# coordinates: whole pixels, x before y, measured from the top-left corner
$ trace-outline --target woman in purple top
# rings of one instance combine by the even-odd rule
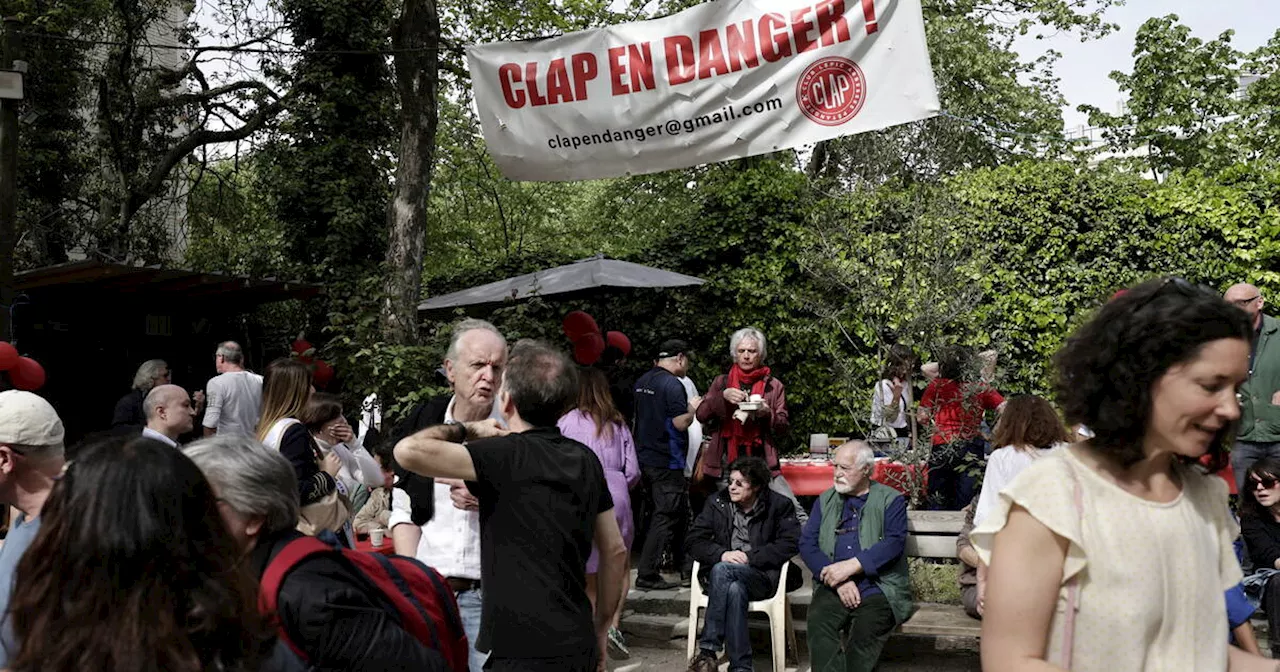
[[[576,409],[563,416],[558,422],[562,434],[586,445],[596,454],[602,466],[614,505],[614,512],[626,546],[630,552],[634,536],[634,529],[629,490],[640,481],[640,471],[632,434],[626,426],[624,417],[613,404],[607,378],[600,369],[585,368],[581,371],[579,396]],[[630,588],[630,560],[623,576],[622,596],[609,631],[610,654],[614,657],[624,659],[630,655],[618,627],[626,596]],[[594,547],[586,567],[587,593],[594,606],[596,593],[596,575],[598,568],[598,552]]]

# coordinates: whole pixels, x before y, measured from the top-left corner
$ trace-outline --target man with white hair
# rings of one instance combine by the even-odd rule
[[[1230,456],[1238,490],[1243,492],[1246,473],[1253,463],[1265,457],[1280,458],[1280,332],[1280,321],[1263,313],[1265,299],[1258,288],[1251,284],[1242,283],[1231,286],[1224,295],[1224,299],[1248,313],[1254,332],[1249,363],[1249,377],[1240,390],[1241,415]]]
[[[143,437],[151,438],[174,447],[178,447],[178,437],[192,430],[196,413],[192,406],[190,397],[185,389],[177,385],[165,384],[153,388],[146,396],[143,407],[147,422],[141,433]]]
[[[801,557],[816,578],[808,619],[808,635],[814,670],[871,671],[876,667],[883,645],[895,626],[907,620],[915,611],[905,549],[907,534],[907,512],[905,499],[899,491],[871,480],[875,454],[870,445],[863,441],[852,441],[839,447],[833,459],[835,470],[833,487],[820,495],[803,530],[799,547]]]
[[[205,436],[219,435],[255,436],[260,412],[263,382],[262,376],[245,369],[244,353],[240,345],[233,341],[225,341],[218,345],[215,352],[215,368],[219,375],[209,380],[207,386],[207,409],[202,423]]]
[[[0,550],[0,613],[7,614],[17,564],[35,537],[40,527],[40,512],[64,464],[64,428],[59,416],[49,403],[37,395],[26,391],[9,390],[0,393],[0,506],[12,506],[21,513],[11,523],[7,536]],[[0,668],[7,668],[17,654],[11,619],[6,617],[0,630]]]
[[[141,364],[137,370],[133,379],[131,390],[118,401],[113,412],[112,427],[117,428],[131,426],[137,428],[144,426],[146,422],[143,406],[146,395],[156,386],[171,382],[171,371],[167,363],[160,359],[151,359]]]
[[[522,340],[514,345],[498,399],[510,431],[493,420],[434,426],[396,443],[395,458],[414,472],[440,477],[463,478],[479,498],[482,541],[484,600],[482,625],[476,647],[492,656],[483,668],[492,672],[593,672],[604,669],[602,658],[608,646],[608,631],[622,594],[626,552],[613,510],[613,503],[599,460],[585,445],[563,436],[555,423],[577,402],[578,370],[562,352],[545,344]],[[594,544],[600,561],[595,609],[585,593],[585,568]]]
[[[481,539],[479,503],[461,480],[429,478],[398,468],[399,479],[393,492],[392,511],[389,524],[396,553],[414,557],[441,572],[455,594],[470,649],[470,672],[481,672],[486,658],[476,647],[480,631],[482,606],[481,577]],[[454,392],[451,396],[434,399],[415,407],[387,438],[389,446],[430,426],[492,420],[506,424],[496,400],[507,360],[507,345],[504,337],[490,322],[468,318],[455,327],[444,359],[444,370]]]

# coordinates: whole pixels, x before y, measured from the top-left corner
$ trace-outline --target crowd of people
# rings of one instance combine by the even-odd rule
[[[766,364],[767,336],[752,327],[728,335],[730,366],[700,395],[689,377],[690,347],[677,338],[659,344],[650,369],[634,381],[619,379],[618,368],[579,367],[552,345],[526,340],[510,345],[494,325],[473,318],[455,325],[443,362],[451,393],[419,404],[368,447],[347,422],[340,398],[313,390],[309,367],[293,358],[272,361],[261,376],[248,371],[237,343],[218,344],[207,397],[173,385],[165,361],[146,361],[114,414],[119,431],[89,439],[67,456],[59,413],[35,393],[0,391],[0,502],[15,508],[0,555],[0,668],[15,670],[501,670],[594,671],[630,652],[619,627],[635,555],[635,589],[664,591],[699,581],[708,601],[689,672],[752,670],[747,604],[802,585],[801,562],[813,577],[807,636],[813,670],[875,670],[887,637],[916,611],[907,555],[908,498],[874,478],[877,448],[918,438],[929,445],[927,506],[965,512],[957,547],[963,608],[981,621],[984,670],[1276,670],[1277,646],[1263,658],[1248,619],[1260,606],[1280,629],[1280,422],[1280,358],[1269,340],[1279,328],[1255,287],[1237,284],[1223,296],[1172,277],[1119,292],[1071,336],[1057,356],[1054,403],[1034,395],[1003,396],[994,385],[994,356],[951,347],[922,367],[907,348],[894,347],[872,395],[872,432],[834,450],[831,488],[803,507],[780,472],[790,424],[784,385]],[[1238,525],[1215,470],[1231,463],[1242,499]],[[358,536],[386,532],[396,556],[355,552]],[[921,394],[910,383],[916,369],[929,379]]]

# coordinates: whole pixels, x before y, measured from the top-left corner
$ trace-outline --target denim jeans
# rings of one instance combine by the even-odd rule
[[[1230,463],[1233,471],[1238,492],[1244,497],[1247,493],[1244,482],[1249,468],[1256,462],[1264,457],[1280,458],[1280,443],[1261,443],[1246,441],[1236,441],[1232,448],[1230,456]]]
[[[464,631],[468,639],[469,655],[469,672],[482,672],[488,653],[478,652],[475,647],[479,636],[481,619],[482,592],[479,587],[456,594],[456,598]]]
[[[729,672],[752,671],[752,655],[747,622],[748,605],[749,601],[765,599],[775,593],[776,588],[764,573],[747,565],[719,562],[712,567],[708,581],[708,605],[706,609],[705,622],[699,644],[701,650],[713,653],[718,652],[723,644],[729,659]]]

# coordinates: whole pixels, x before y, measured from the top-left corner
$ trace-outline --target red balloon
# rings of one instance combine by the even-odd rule
[[[19,358],[19,353],[13,345],[7,342],[0,342],[0,371],[5,371],[13,369],[17,365]]]
[[[586,366],[593,364],[599,360],[605,349],[605,342],[603,337],[597,332],[583,335],[574,341],[574,359],[580,364]]]
[[[599,334],[599,328],[594,318],[585,312],[581,311],[574,311],[567,314],[563,320],[562,325],[565,335],[572,341],[576,343],[580,337],[592,333]]]
[[[34,391],[39,389],[46,383],[46,373],[42,366],[34,360],[26,357],[20,357],[14,367],[8,371],[10,379],[16,389],[28,391]]]
[[[309,342],[303,339],[297,339],[292,344],[292,352],[301,356],[309,356],[314,355],[314,346]]]
[[[631,342],[627,336],[621,332],[615,331],[609,331],[605,336],[606,344],[622,352],[624,357],[629,356],[632,348]]]
[[[314,383],[317,388],[327,388],[328,384],[333,380],[335,373],[333,367],[322,360],[316,360],[314,364],[313,379]]]

